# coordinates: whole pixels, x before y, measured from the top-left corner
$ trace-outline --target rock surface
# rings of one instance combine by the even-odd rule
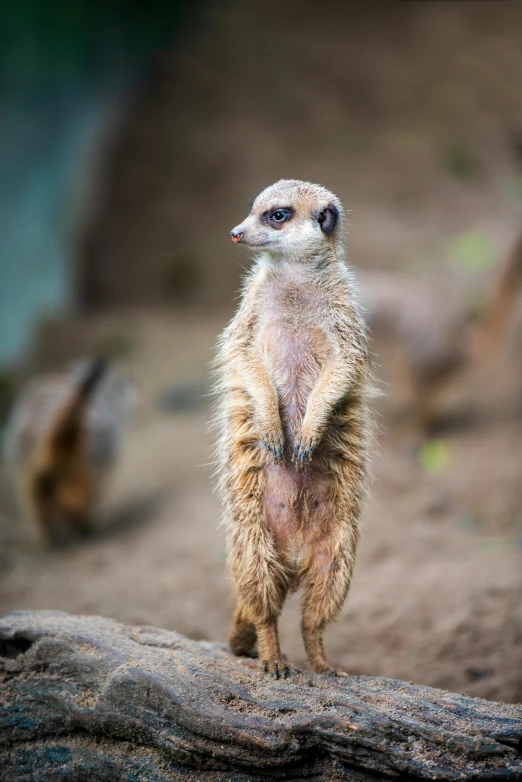
[[[442,779],[447,780],[522,780],[522,708],[490,702],[394,680],[361,676],[335,679],[300,671],[285,681],[261,677],[253,660],[232,658],[225,645],[191,641],[177,634],[154,628],[125,626],[109,619],[44,611],[11,613],[0,621],[0,779],[12,782],[90,781],[117,782],[220,781],[246,782],[255,779],[316,780]]]

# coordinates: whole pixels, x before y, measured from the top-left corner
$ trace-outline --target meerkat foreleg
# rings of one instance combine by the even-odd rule
[[[293,457],[295,462],[299,464],[310,458],[312,452],[317,446],[321,438],[333,408],[348,392],[354,380],[355,372],[350,372],[350,365],[347,366],[346,360],[342,361],[339,356],[335,356],[326,362],[310,395],[299,434],[296,440]]]
[[[241,375],[245,389],[252,400],[255,421],[260,439],[276,461],[280,461],[283,457],[284,447],[284,435],[281,421],[277,391],[272,381],[260,355],[255,351],[250,351],[241,368]]]

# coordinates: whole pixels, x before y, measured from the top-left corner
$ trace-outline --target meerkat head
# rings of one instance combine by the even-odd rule
[[[280,180],[261,192],[255,199],[249,216],[231,231],[232,241],[264,250],[275,256],[296,255],[308,254],[320,251],[341,242],[343,209],[340,199],[322,186],[298,180]]]

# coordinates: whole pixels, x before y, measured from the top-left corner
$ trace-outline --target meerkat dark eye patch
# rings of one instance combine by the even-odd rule
[[[326,208],[319,214],[318,219],[321,229],[324,234],[329,235],[334,231],[339,217],[339,211],[336,205],[331,201]]]
[[[263,213],[261,217],[261,222],[268,224],[275,228],[278,228],[293,217],[294,211],[292,207],[282,207],[275,209],[269,210]]]

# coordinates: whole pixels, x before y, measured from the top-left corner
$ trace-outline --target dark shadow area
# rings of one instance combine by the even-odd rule
[[[130,531],[137,531],[152,521],[160,512],[170,498],[172,492],[168,489],[164,489],[131,501],[115,509],[105,517],[105,523],[91,535],[91,539],[96,540],[102,540],[109,539]]]
[[[0,640],[0,657],[7,658],[15,658],[25,653],[33,644],[34,642],[22,637],[18,637],[7,640],[5,639]]]

